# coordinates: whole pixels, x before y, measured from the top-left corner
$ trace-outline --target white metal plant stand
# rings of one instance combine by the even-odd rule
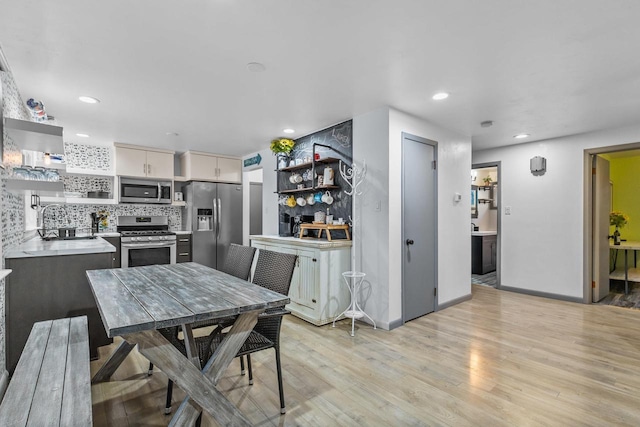
[[[357,298],[358,291],[366,275],[364,272],[351,271],[341,273],[347,285],[351,295],[351,302],[347,309],[333,320],[333,326],[335,329],[335,322],[342,316],[352,319],[351,326],[351,336],[354,336],[354,329],[355,319],[359,319],[366,316],[373,324],[374,329],[376,329],[376,324],[374,320],[362,310],[358,303]]]

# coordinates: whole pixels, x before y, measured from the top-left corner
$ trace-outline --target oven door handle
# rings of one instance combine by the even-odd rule
[[[127,248],[131,248],[142,249],[146,248],[165,247],[173,246],[177,243],[174,241],[169,241],[171,242],[151,243],[121,243],[121,247]]]
[[[161,184],[159,183],[157,184],[158,190],[157,201],[160,202],[162,193],[161,186]]]

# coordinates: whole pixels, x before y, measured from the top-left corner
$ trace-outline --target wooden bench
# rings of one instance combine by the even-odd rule
[[[92,426],[92,413],[87,316],[78,317],[38,322],[34,324],[0,406],[0,426],[46,425],[51,426]]]

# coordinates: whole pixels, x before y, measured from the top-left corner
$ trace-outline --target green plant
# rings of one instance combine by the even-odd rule
[[[273,153],[284,153],[289,154],[292,150],[296,142],[291,139],[285,138],[276,138],[271,141],[270,148]]]
[[[618,211],[614,211],[610,213],[610,224],[611,226],[615,226],[617,228],[621,228],[625,225],[626,225],[629,220],[629,219],[628,215]]]
[[[490,176],[486,176],[488,177],[483,178],[483,180],[485,184],[486,185],[490,185],[492,181],[492,178]]]

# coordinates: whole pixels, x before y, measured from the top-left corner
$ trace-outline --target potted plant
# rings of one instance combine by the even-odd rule
[[[615,226],[615,230],[613,234],[614,245],[620,245],[621,240],[620,233],[619,229],[623,227],[628,223],[629,217],[625,214],[621,212],[617,211],[610,212],[610,226]]]
[[[270,146],[271,151],[278,157],[280,158],[278,165],[279,169],[280,168],[286,167],[287,160],[296,142],[291,139],[285,138],[276,138],[271,141]]]
[[[490,186],[492,181],[492,178],[490,176],[486,176],[483,180],[485,184],[485,186]]]

